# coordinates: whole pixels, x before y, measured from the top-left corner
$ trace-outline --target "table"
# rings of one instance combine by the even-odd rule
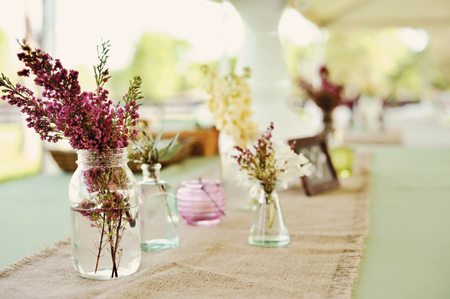
[[[450,271],[450,149],[434,148],[408,148],[388,146],[376,148],[372,163],[371,209],[370,208],[371,223],[368,236],[366,240],[358,278],[353,290],[353,298],[450,298],[450,285],[448,281]]]
[[[0,227],[4,227],[0,231],[1,244],[0,249],[0,269],[32,252],[37,252],[46,245],[50,246],[54,242],[58,240],[64,240],[70,235],[70,215],[69,210],[68,187],[72,175],[67,173],[59,173],[26,177],[22,179],[0,183],[0,199],[3,205],[0,211]],[[162,170],[162,174],[172,186],[185,179],[192,178],[208,169],[211,164],[218,161],[218,157],[210,157],[208,158],[191,158],[183,163],[174,165]],[[137,181],[142,180],[142,175],[136,175]]]
[[[450,149],[418,149],[393,146],[370,147],[374,152],[372,167],[373,179],[371,194],[371,225],[360,266],[359,275],[353,291],[353,298],[450,298],[450,287],[447,281],[450,273],[450,216],[450,202],[448,198],[450,194]],[[53,175],[32,177],[0,184],[0,195],[3,205],[0,221],[2,245],[0,251],[0,267],[17,260],[45,242],[50,245],[54,241],[64,238],[69,231],[67,200],[67,188],[71,175]],[[165,170],[173,180],[179,180],[202,172],[210,165],[217,162],[217,158],[191,160]]]

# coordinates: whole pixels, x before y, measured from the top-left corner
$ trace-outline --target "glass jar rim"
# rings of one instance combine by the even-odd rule
[[[215,187],[220,186],[220,180],[214,179],[197,179],[193,180],[190,180],[182,181],[182,186],[187,188],[194,189],[201,189],[205,187]]]
[[[265,181],[256,179],[255,181],[260,185],[264,185],[271,184],[275,186],[279,186],[282,182],[282,180],[279,180],[279,179],[275,181]]]
[[[161,164],[159,163],[153,164],[153,165],[145,163],[143,163],[143,165],[142,163],[140,167],[142,171],[143,169],[144,171],[144,168],[150,169],[154,168],[152,169],[160,170],[161,168]]]
[[[121,148],[117,148],[101,149],[80,149],[76,150],[78,154],[79,153],[104,153],[115,153],[117,154],[122,153],[125,151],[127,151],[127,148],[125,147]]]
[[[76,163],[101,163],[106,162],[99,158],[105,155],[111,158],[109,160],[114,160],[118,162],[128,162],[127,153],[127,148],[114,148],[112,149],[83,149],[77,150],[77,155],[78,155]]]

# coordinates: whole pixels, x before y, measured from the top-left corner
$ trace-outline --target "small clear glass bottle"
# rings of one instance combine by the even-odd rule
[[[260,194],[255,214],[248,241],[251,245],[263,247],[278,247],[290,244],[290,238],[284,219],[279,202],[277,190],[279,186],[279,182],[267,182],[259,181],[258,184]]]
[[[168,183],[159,179],[161,166],[159,163],[154,165],[142,164],[141,168],[144,176],[143,181],[138,183],[139,194],[140,216],[141,250],[146,251],[156,251],[176,247],[179,245],[179,239],[177,227],[179,220],[177,205],[177,198],[176,193]]]

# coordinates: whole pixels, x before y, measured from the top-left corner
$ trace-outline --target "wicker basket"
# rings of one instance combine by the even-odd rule
[[[219,154],[218,143],[219,132],[215,127],[208,129],[202,129],[200,128],[192,130],[188,130],[179,132],[179,139],[190,138],[193,140],[193,146],[192,150],[191,155],[202,156],[213,156]],[[173,138],[176,136],[177,132],[163,132],[162,138]]]
[[[53,158],[60,168],[65,172],[73,173],[77,168],[77,163],[76,165],[77,157],[77,153],[72,150],[49,150]],[[193,138],[180,138],[179,143],[183,145],[182,149],[175,156],[169,160],[160,163],[164,166],[180,162],[191,155],[194,149],[195,141]],[[138,165],[134,163],[131,163],[130,168],[133,172],[140,172]]]
[[[49,150],[53,158],[59,167],[65,172],[70,172],[70,173],[74,172],[77,168],[77,163],[76,165],[77,158],[77,154],[75,151],[65,150]]]

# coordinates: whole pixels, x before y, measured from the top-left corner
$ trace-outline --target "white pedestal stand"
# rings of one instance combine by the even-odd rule
[[[274,138],[284,140],[309,135],[308,126],[288,105],[288,101],[292,93],[292,82],[285,63],[283,52],[278,36],[278,24],[283,11],[285,0],[230,0],[240,14],[246,26],[245,41],[235,69],[238,74],[245,67],[249,67],[251,71],[251,77],[248,81],[252,91],[254,112],[253,119],[258,123],[261,133],[273,120],[275,127]]]

